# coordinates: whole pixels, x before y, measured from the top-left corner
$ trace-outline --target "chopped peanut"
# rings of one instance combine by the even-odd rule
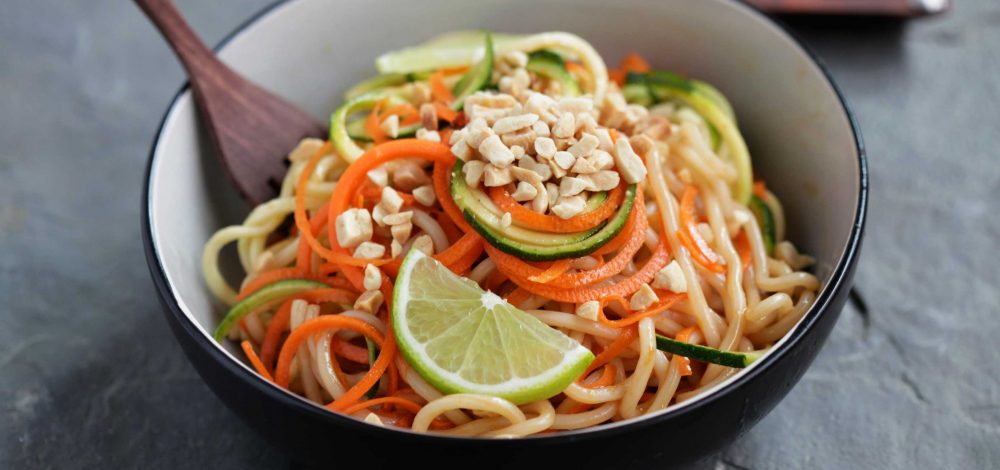
[[[633,150],[628,140],[623,138],[615,142],[615,159],[617,167],[623,179],[629,183],[638,183],[645,179],[646,175],[646,168],[639,156]]]
[[[397,191],[390,187],[386,187],[382,189],[380,205],[381,203],[389,213],[394,213],[399,211],[404,202],[402,198]]]
[[[430,130],[438,130],[438,118],[435,106],[429,103],[423,103],[419,109],[420,115],[423,128]]]
[[[656,273],[651,285],[658,289],[663,289],[678,293],[683,293],[687,292],[687,286],[686,279],[677,261],[673,260],[665,267]]]
[[[374,169],[367,172],[367,176],[370,181],[379,187],[384,187],[388,185],[389,181],[389,177],[387,169],[383,166]]]
[[[409,240],[411,235],[413,226],[411,222],[402,222],[404,223],[396,224],[391,226],[391,234],[394,242],[402,244]]]
[[[384,224],[393,226],[401,224],[410,222],[413,215],[413,211],[404,211],[396,213],[385,215],[382,220]]]
[[[485,172],[484,185],[487,187],[491,187],[502,186],[512,182],[513,178],[511,170],[512,167],[499,168],[491,164],[486,165]]]
[[[463,166],[462,170],[465,175],[465,180],[468,186],[473,187],[477,187],[481,181],[485,168],[485,163],[478,160],[473,160],[468,162]]]
[[[357,246],[352,257],[364,259],[374,259],[379,258],[384,255],[385,248],[382,244],[366,241]]]
[[[563,113],[560,117],[556,124],[553,127],[551,131],[553,136],[563,138],[567,138],[572,137],[576,129],[575,124],[575,116],[571,113]]]
[[[384,301],[384,297],[381,291],[377,290],[367,290],[355,301],[353,309],[362,311],[373,314],[376,313]]]
[[[428,184],[431,182],[429,177],[420,165],[412,161],[401,161],[396,167],[392,173],[392,180],[395,187],[404,191],[410,191],[416,187]]]
[[[644,310],[652,305],[659,300],[657,295],[648,284],[642,284],[639,290],[633,294],[629,301],[629,308],[634,311]]]
[[[399,116],[394,114],[384,119],[380,125],[382,131],[390,137],[394,139],[398,137],[399,125]]]
[[[517,131],[531,126],[540,119],[537,114],[528,113],[515,116],[506,117],[498,120],[492,127],[493,131],[499,135]]]
[[[560,180],[560,195],[565,196],[574,196],[584,191],[587,185],[585,181],[576,177],[567,176]]]
[[[365,266],[363,281],[363,285],[366,290],[376,290],[382,285],[382,274],[378,267],[371,264]]]
[[[371,239],[373,232],[372,220],[369,212],[365,209],[352,208],[345,211],[338,216],[336,220],[335,227],[337,240],[339,245],[346,248],[352,248]]]
[[[434,255],[434,248],[433,241],[429,235],[423,234],[414,239],[411,249],[414,249],[422,252],[429,256]]]
[[[416,131],[416,138],[419,140],[423,140],[433,142],[440,142],[441,140],[440,134],[435,130],[429,130],[421,128]]]
[[[478,148],[479,152],[482,154],[483,158],[495,166],[502,168],[507,166],[514,161],[514,156],[508,147],[504,145],[499,136],[495,135],[491,135],[482,141]]]
[[[557,148],[553,140],[547,137],[540,137],[534,141],[534,148],[537,155],[547,158],[553,158],[557,152]]]
[[[520,181],[517,186],[515,192],[511,195],[514,200],[521,202],[532,200],[537,196],[538,192],[536,188],[530,183],[526,181]]]
[[[591,300],[583,303],[578,306],[576,310],[576,315],[582,318],[592,321],[597,321],[600,308],[599,302],[595,300]]]
[[[554,161],[558,167],[564,170],[568,170],[574,165],[576,158],[574,155],[567,151],[560,151],[555,153]]]
[[[597,148],[599,144],[598,138],[591,134],[585,133],[578,142],[572,145],[567,151],[575,157],[580,158],[586,157],[592,154]]]
[[[412,193],[413,197],[419,204],[430,207],[436,202],[436,195],[432,186],[430,185],[426,185],[414,189]]]
[[[559,217],[563,219],[569,219],[583,212],[586,202],[583,197],[576,195],[574,196],[560,196],[555,205],[552,206],[551,210]]]

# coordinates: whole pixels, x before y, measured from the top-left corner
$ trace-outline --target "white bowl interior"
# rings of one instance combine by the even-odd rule
[[[658,68],[679,71],[716,85],[731,101],[751,150],[754,167],[784,202],[790,240],[819,261],[814,270],[827,288],[829,278],[847,248],[858,206],[860,169],[855,138],[846,111],[832,86],[806,52],[777,27],[740,3],[723,0],[600,1],[592,0],[454,2],[445,0],[379,2],[377,8],[364,1],[295,0],[278,6],[230,40],[220,56],[238,71],[323,119],[340,103],[343,90],[374,73],[374,59],[379,53],[421,41],[444,31],[481,28],[502,32],[570,31],[590,41],[612,67],[628,51],[638,51]],[[154,247],[175,299],[184,313],[208,336],[224,313],[205,286],[200,269],[202,246],[216,229],[241,221],[248,208],[238,197],[213,156],[206,135],[200,130],[192,96],[186,92],[173,104],[156,143],[151,170],[149,210]],[[235,345],[221,346],[238,362]]]

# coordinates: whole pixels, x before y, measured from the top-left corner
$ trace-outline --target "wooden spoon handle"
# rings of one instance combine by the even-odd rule
[[[214,53],[194,32],[171,0],[134,0],[162,34],[179,59],[195,86],[205,85],[205,81],[214,75],[230,73],[229,69],[218,59]]]

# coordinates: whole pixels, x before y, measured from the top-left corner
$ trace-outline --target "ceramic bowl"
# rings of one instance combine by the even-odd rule
[[[594,428],[515,440],[451,438],[373,426],[320,408],[263,380],[245,363],[235,344],[214,342],[209,336],[224,311],[205,287],[200,268],[202,245],[216,229],[240,221],[249,209],[237,196],[211,152],[187,87],[182,89],[167,110],[150,155],[143,200],[142,225],[148,263],[170,325],[195,367],[218,396],[253,428],[296,460],[320,465],[362,462],[376,468],[397,463],[422,462],[451,466],[530,468],[544,462],[590,467],[639,468],[696,460],[716,451],[747,430],[777,404],[804,373],[831,330],[847,296],[863,232],[867,190],[865,157],[859,131],[839,91],[817,60],[781,26],[744,4],[722,0],[636,0],[476,1],[349,1],[297,0],[274,4],[239,28],[218,49],[223,59],[243,74],[325,120],[350,85],[374,74],[374,57],[385,51],[416,43],[446,31],[479,28],[503,32],[570,31],[590,41],[611,65],[628,52],[637,51],[660,68],[677,71],[715,84],[731,101],[753,157],[754,169],[785,204],[789,240],[818,260],[813,272],[823,281],[818,299],[799,324],[762,359],[699,397],[651,415]]]

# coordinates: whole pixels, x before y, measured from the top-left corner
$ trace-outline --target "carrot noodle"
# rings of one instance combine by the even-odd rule
[[[269,381],[274,381],[271,375],[254,351],[252,346],[248,340],[241,341],[241,347],[256,370],[259,374]]]
[[[494,69],[483,76],[476,63],[407,74],[403,84],[370,91],[374,104],[361,122],[333,123],[333,142],[306,138],[288,156],[288,170],[277,197],[254,208],[240,224],[220,229],[205,243],[201,265],[208,289],[240,319],[230,336],[256,374],[333,412],[378,420],[384,426],[466,437],[518,437],[585,429],[658,412],[706,392],[738,370],[656,350],[657,335],[734,353],[766,349],[787,334],[814,304],[822,282],[803,268],[813,260],[784,238],[787,221],[779,199],[757,178],[751,191],[772,210],[776,250],[767,251],[759,222],[735,192],[735,182],[752,180],[753,170],[734,154],[742,139],[724,100],[707,87],[697,93],[710,97],[696,109],[679,97],[687,85],[696,90],[703,84],[654,71],[645,57],[631,52],[611,71],[583,40],[567,33],[549,33],[498,46]],[[446,394],[425,378],[428,364],[410,363],[393,330],[393,289],[406,253],[425,235],[433,240],[433,257],[454,274],[471,280],[594,354],[582,373],[549,398],[522,405],[480,394]],[[498,121],[549,100],[527,101],[541,93],[565,107],[563,82],[542,77],[521,64],[522,54],[545,49],[559,52],[579,94],[571,103],[591,109],[593,120],[577,112],[573,138],[556,138],[559,116],[540,113],[538,121],[513,132],[499,131]],[[549,244],[555,237],[600,230],[612,223],[621,224],[614,237],[595,239],[588,249],[535,262],[501,250],[497,240],[511,230],[527,251],[534,235]],[[476,201],[512,224],[481,233],[469,223],[478,207],[451,194],[455,158],[483,164]],[[630,197],[626,164],[617,151],[623,140],[629,142],[647,172]],[[223,248],[234,242],[244,278],[231,286],[219,262]],[[358,230],[362,240],[385,248],[375,260],[353,256],[360,242],[336,230]],[[500,164],[494,141],[483,148],[482,118],[515,160]],[[371,266],[378,269],[381,300],[377,307],[357,300],[373,286]],[[293,280],[314,281],[317,286],[279,297],[252,294],[276,293]],[[574,155],[572,167],[544,152],[546,134],[557,149]],[[341,216],[348,210],[366,211],[372,227],[354,225]],[[549,202],[521,197],[527,190],[514,191],[525,178],[538,197],[553,196],[552,184],[560,189]],[[339,139],[359,123],[371,139],[351,139],[349,148]],[[391,137],[386,118],[396,123],[414,137]],[[596,188],[617,175],[619,184],[601,194]],[[649,80],[639,89],[628,74],[648,74]],[[502,337],[505,345],[529,345],[523,337]],[[385,216],[398,213],[395,224],[408,222],[413,225],[395,230]],[[464,86],[485,75],[488,79],[477,91]],[[656,294],[638,308],[636,292]],[[598,138],[597,149],[581,144],[587,134]],[[626,204],[632,207],[623,222],[615,217]],[[721,145],[711,143],[710,128],[718,129]],[[634,97],[652,100],[647,106],[626,100]],[[675,97],[660,86],[680,86]],[[663,133],[666,123],[683,123]]]

